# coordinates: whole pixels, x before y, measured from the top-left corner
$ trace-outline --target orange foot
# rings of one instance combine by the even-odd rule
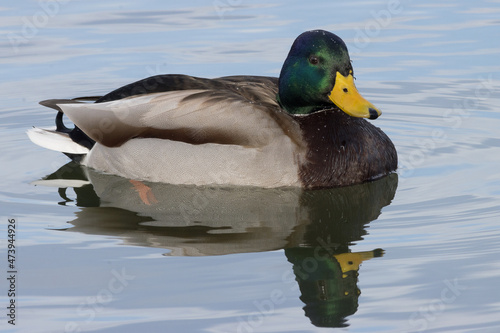
[[[149,206],[153,203],[154,204],[158,203],[158,202],[153,193],[150,187],[146,185],[140,181],[134,180],[129,180],[129,182],[133,185],[133,189],[135,189],[143,203]]]

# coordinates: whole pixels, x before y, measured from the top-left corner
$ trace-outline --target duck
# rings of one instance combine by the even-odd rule
[[[184,185],[205,185],[252,186],[269,188],[288,187],[311,189],[347,186],[375,180],[394,172],[397,168],[397,154],[394,144],[384,132],[369,121],[381,116],[380,110],[361,96],[354,84],[354,72],[346,44],[336,34],[323,30],[311,30],[300,34],[293,43],[278,78],[265,76],[228,76],[211,79],[178,74],[165,74],[149,77],[121,87],[102,96],[68,99],[49,99],[39,104],[57,110],[55,128],[45,129],[34,127],[28,131],[29,139],[42,147],[61,152],[83,165],[97,171],[139,181],[157,182]],[[64,115],[75,124],[74,128],[67,128],[63,120]]]

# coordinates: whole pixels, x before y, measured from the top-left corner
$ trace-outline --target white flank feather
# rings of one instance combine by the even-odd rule
[[[89,149],[71,140],[68,134],[64,133],[56,132],[55,130],[47,129],[43,129],[34,127],[34,128],[28,130],[27,134],[31,141],[36,144],[47,149],[53,150],[65,153],[74,154],[87,154],[89,151]]]

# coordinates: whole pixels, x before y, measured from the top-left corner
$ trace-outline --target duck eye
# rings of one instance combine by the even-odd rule
[[[343,88],[343,92],[346,93],[348,92],[348,89],[347,88]]]
[[[319,64],[319,58],[317,56],[313,55],[311,55],[308,60],[309,60],[309,61],[312,65],[316,65]]]

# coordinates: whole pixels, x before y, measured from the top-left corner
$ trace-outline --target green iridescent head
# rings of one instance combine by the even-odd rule
[[[318,110],[330,108],[336,106],[351,116],[375,119],[382,113],[375,106],[367,101],[358,93],[354,84],[353,71],[347,48],[341,38],[334,34],[323,30],[314,30],[300,34],[294,42],[282,68],[279,79],[279,89],[278,98],[281,105],[291,114],[307,114]]]

